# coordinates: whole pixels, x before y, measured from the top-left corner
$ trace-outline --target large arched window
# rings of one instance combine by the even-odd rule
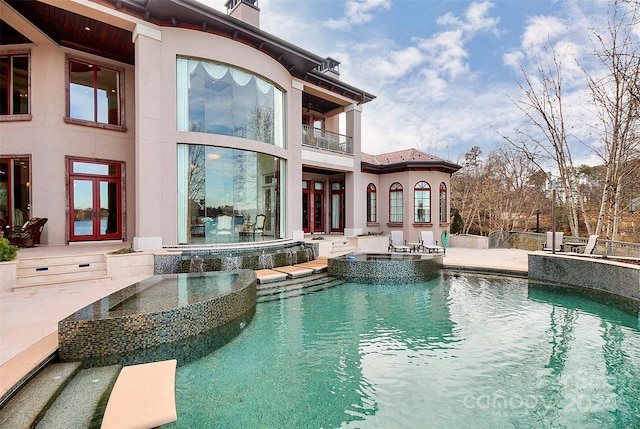
[[[389,221],[393,223],[403,223],[403,188],[401,184],[396,182],[390,186],[389,195],[389,212],[390,216]]]
[[[374,184],[370,183],[367,188],[367,222],[377,222],[377,211],[376,209],[377,205],[377,201],[376,188]]]
[[[424,181],[419,181],[414,188],[414,222],[419,223],[431,223],[431,212],[430,208],[431,189],[429,184]]]
[[[232,136],[254,140],[283,147],[285,143],[284,98],[283,91],[270,82],[252,73],[227,65],[209,61],[178,57],[177,62],[177,131],[199,132]]]
[[[447,186],[443,181],[440,185],[439,194],[439,199],[440,203],[439,207],[440,213],[440,223],[444,223],[448,222],[447,198]]]

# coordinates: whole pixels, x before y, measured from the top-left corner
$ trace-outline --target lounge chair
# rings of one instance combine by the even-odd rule
[[[391,231],[390,241],[389,246],[389,251],[402,252],[408,252],[412,249],[410,246],[406,245],[406,241],[403,237],[403,231]]]
[[[555,239],[555,250],[553,247],[553,232],[546,232],[546,241],[543,245],[542,250],[549,251],[554,251],[560,252],[562,248],[563,242],[563,232],[556,232]]]
[[[596,247],[598,238],[598,235],[590,235],[584,250],[582,254],[588,255],[593,254],[594,251]]]
[[[432,231],[421,231],[421,246],[420,246],[423,251],[425,250],[431,253],[443,253],[443,256],[446,256],[446,249],[443,247],[438,245],[436,240],[434,239],[434,235]]]

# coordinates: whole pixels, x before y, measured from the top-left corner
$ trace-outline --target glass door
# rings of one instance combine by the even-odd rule
[[[121,187],[120,164],[105,164],[71,160],[71,169],[70,200],[71,204],[70,217],[70,241],[122,239]]]
[[[27,156],[23,158],[0,158],[0,219],[3,219],[9,226],[16,227],[22,226],[31,216],[31,205],[30,160]]]
[[[320,181],[314,181],[314,197],[313,195],[314,202],[314,232],[324,232],[324,214],[324,182]]]
[[[344,182],[331,182],[331,232],[343,232],[344,228]]]
[[[302,225],[304,233],[308,233],[311,231],[310,226],[310,213],[311,209],[310,186],[310,180],[303,180],[302,185]]]

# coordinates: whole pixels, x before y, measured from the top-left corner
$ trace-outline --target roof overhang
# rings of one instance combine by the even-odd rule
[[[414,171],[435,171],[452,174],[461,169],[461,166],[447,161],[440,160],[438,161],[424,161],[418,162],[412,161],[390,164],[373,164],[365,162],[361,162],[361,171],[363,172],[375,174],[384,174],[397,172]]]

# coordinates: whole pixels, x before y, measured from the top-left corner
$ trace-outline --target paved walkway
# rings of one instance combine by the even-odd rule
[[[142,279],[141,277],[132,277],[115,281],[107,280],[48,287],[27,288],[14,292],[0,293],[0,396],[30,370],[57,349],[57,322],[81,308],[113,292]],[[527,272],[528,256],[529,252],[515,249],[498,249],[486,250],[449,248],[444,259],[445,266],[508,271]],[[44,246],[21,250],[18,257],[33,257],[56,254],[88,253],[98,251],[113,251],[128,245],[121,243],[103,245],[99,247],[53,246]]]

